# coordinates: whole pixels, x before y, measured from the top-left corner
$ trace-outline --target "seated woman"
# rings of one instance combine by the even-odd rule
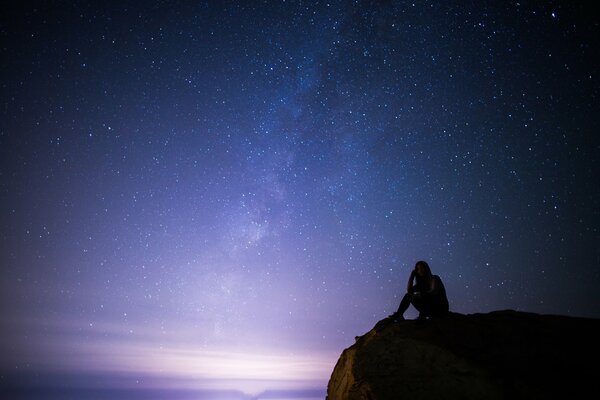
[[[429,265],[424,261],[418,261],[410,275],[407,287],[407,291],[402,300],[397,311],[389,317],[396,319],[404,319],[403,315],[411,303],[419,312],[418,320],[422,320],[428,317],[441,316],[449,313],[449,306],[445,288],[439,276],[432,274]]]

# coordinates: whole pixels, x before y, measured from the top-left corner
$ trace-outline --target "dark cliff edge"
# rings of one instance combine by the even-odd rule
[[[505,310],[482,314],[464,314],[451,313],[445,317],[420,322],[409,320],[395,322],[389,318],[378,322],[372,330],[357,339],[356,343],[343,351],[332,373],[327,390],[327,400],[442,399],[533,399],[574,398],[579,395],[596,392],[600,381],[600,319],[594,319],[538,314]]]

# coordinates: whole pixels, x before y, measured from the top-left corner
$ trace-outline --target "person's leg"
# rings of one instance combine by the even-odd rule
[[[411,303],[411,299],[412,295],[410,293],[406,293],[401,301],[398,309],[395,313],[391,315],[391,317],[395,317],[402,318],[405,311],[407,310]]]
[[[426,317],[431,316],[431,304],[430,299],[426,294],[422,294],[418,296],[413,296],[411,303],[419,313],[418,320],[424,320]]]

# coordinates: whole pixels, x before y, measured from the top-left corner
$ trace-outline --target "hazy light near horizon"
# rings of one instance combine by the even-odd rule
[[[23,319],[13,325],[21,328],[16,334],[27,332],[45,332],[41,337],[29,337],[26,345],[31,345],[27,359],[22,365],[24,370],[47,371],[61,371],[68,374],[85,373],[95,375],[140,377],[140,382],[133,378],[131,382],[152,387],[187,389],[209,389],[226,390],[235,389],[254,394],[270,389],[297,389],[327,386],[323,377],[328,377],[339,354],[335,353],[301,353],[256,346],[208,346],[184,340],[176,334],[140,330],[133,334],[128,334],[121,326],[108,323],[89,327],[88,335],[72,337],[73,332],[86,325],[83,321],[68,319],[59,324],[51,319]]]

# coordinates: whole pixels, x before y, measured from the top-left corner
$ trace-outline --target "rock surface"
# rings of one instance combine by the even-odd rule
[[[600,319],[592,319],[528,313],[506,310],[482,314],[467,315],[452,313],[444,317],[423,322],[382,320],[370,331],[357,339],[355,344],[343,351],[333,371],[328,386],[327,400],[448,399],[571,399],[587,393],[594,393],[600,383]]]

